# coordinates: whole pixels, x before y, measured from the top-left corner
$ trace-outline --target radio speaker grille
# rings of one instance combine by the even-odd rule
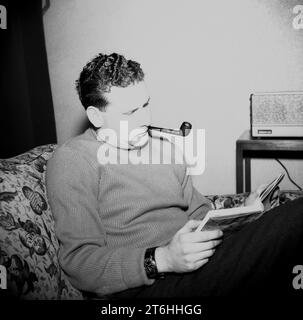
[[[257,126],[271,125],[276,126],[303,126],[303,92],[296,92],[294,93],[291,92],[287,93],[260,93],[251,95],[251,117],[252,125]]]

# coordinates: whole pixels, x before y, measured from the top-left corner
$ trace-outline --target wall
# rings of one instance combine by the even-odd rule
[[[303,1],[219,0],[215,1],[147,0],[53,0],[44,17],[46,41],[58,136],[59,143],[79,133],[83,127],[84,113],[75,92],[74,82],[84,64],[98,52],[110,53],[115,51],[140,62],[145,70],[153,111],[153,123],[160,126],[177,127],[185,120],[191,122],[195,128],[206,128],[206,169],[203,175],[194,177],[194,183],[202,193],[222,193],[235,192],[235,141],[242,132],[249,127],[249,94],[258,91],[274,91],[303,90],[303,30],[295,30],[292,26],[293,15],[292,8]],[[252,163],[253,187],[272,179],[282,169],[272,160],[254,160]],[[297,182],[303,184],[303,166],[301,161],[284,161]],[[285,179],[282,188],[295,188]]]

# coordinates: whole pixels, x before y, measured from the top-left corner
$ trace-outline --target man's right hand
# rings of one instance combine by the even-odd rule
[[[156,248],[155,257],[157,267],[159,272],[175,272],[180,273],[193,271],[199,268],[208,262],[209,258],[214,254],[216,246],[220,244],[222,240],[220,239],[223,235],[222,231],[218,229],[209,231],[193,232],[197,228],[201,221],[197,220],[189,220],[174,236],[170,242],[165,246]]]

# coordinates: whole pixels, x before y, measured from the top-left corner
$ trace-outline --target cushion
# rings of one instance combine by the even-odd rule
[[[59,244],[54,234],[54,222],[47,199],[45,184],[45,173],[47,160],[51,157],[56,145],[44,145],[31,150],[23,154],[10,159],[0,160],[0,265],[4,265],[7,270],[7,293],[11,296],[23,299],[83,299],[82,294],[72,286],[59,265],[57,256]]]

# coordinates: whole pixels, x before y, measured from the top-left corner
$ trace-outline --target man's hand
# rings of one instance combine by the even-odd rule
[[[179,273],[193,271],[199,268],[208,262],[209,258],[215,253],[215,247],[221,243],[221,238],[223,234],[222,230],[218,230],[195,232],[193,231],[197,228],[201,221],[197,220],[189,220],[174,236],[170,242],[166,246],[157,248],[155,254],[155,258],[157,266],[159,272],[177,272]]]
[[[245,200],[244,202],[244,206],[248,206],[254,204],[255,202],[259,197],[259,196],[263,190],[264,190],[267,185],[268,184],[262,184],[262,185],[258,187],[255,191],[251,192]]]

